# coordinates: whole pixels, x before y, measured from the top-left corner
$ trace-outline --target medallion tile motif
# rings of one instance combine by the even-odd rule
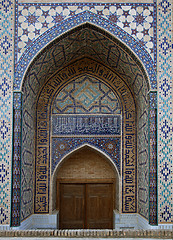
[[[121,141],[119,137],[115,138],[109,137],[98,137],[100,138],[95,137],[91,138],[85,137],[77,138],[79,137],[68,138],[64,137],[66,138],[53,138],[52,145],[52,172],[54,171],[57,165],[62,158],[72,151],[76,149],[85,144],[96,147],[96,148],[104,153],[112,159],[112,160],[115,164],[120,174],[120,169],[121,165],[120,160],[120,143]]]

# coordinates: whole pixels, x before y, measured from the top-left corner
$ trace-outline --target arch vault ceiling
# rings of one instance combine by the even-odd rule
[[[125,79],[135,94],[137,99],[141,92],[145,99],[145,94],[142,92],[148,92],[149,86],[146,75],[140,63],[134,55],[119,41],[107,34],[103,31],[99,29],[99,30],[93,26],[88,24],[86,24],[73,30],[59,38],[46,47],[36,58],[31,65],[28,71],[24,81],[25,82],[27,81],[29,86],[36,96],[41,86],[59,69],[69,64],[70,62],[83,57],[88,56],[105,64],[112,68],[118,75]]]

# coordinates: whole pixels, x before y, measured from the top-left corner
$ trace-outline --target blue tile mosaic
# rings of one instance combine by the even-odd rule
[[[95,135],[93,136],[100,135],[120,135],[121,133],[121,122],[120,117],[119,115],[115,116],[108,115],[100,116],[79,116],[81,115],[75,116],[71,116],[69,117],[65,116],[53,115],[52,118],[52,135],[77,135]]]
[[[0,58],[3,65],[0,74],[0,106],[1,110],[0,117],[0,140],[2,144],[0,150],[2,154],[0,157],[1,164],[0,177],[1,186],[0,199],[1,206],[0,211],[0,223],[5,225],[10,223],[10,179],[11,169],[10,164],[11,148],[12,108],[11,110],[12,101],[13,63],[13,28],[14,22],[13,15],[14,5],[16,2],[16,22],[15,49],[16,53],[15,58],[15,65],[26,50],[25,58],[31,61],[38,51],[45,46],[44,37],[55,24],[60,33],[66,31],[72,27],[87,20],[115,34],[119,34],[114,29],[115,27],[124,28],[125,32],[132,36],[129,40],[128,47],[131,43],[135,49],[135,41],[145,48],[153,60],[153,66],[156,67],[156,62],[158,62],[157,70],[158,74],[158,87],[159,91],[158,96],[158,171],[159,197],[158,201],[159,205],[158,212],[159,223],[173,223],[172,186],[173,182],[171,173],[172,169],[172,83],[171,67],[172,35],[171,31],[172,5],[170,0],[159,0],[152,3],[109,3],[104,4],[100,3],[51,3],[47,4],[39,3],[24,3],[19,4],[18,1],[6,0],[0,1],[0,10],[3,17],[0,21],[1,32],[0,33]],[[37,37],[43,35],[42,42],[39,42],[40,48],[33,44]],[[78,23],[71,23],[67,29],[66,27],[68,17],[78,21]],[[29,138],[28,131],[26,127],[23,133],[25,139]],[[158,24],[157,29],[158,45],[156,49],[156,19]],[[146,136],[146,131],[143,131],[143,137],[142,141],[147,143]],[[27,124],[29,121],[29,114],[23,113]],[[16,78],[14,87],[18,90],[19,86],[18,79]],[[87,11],[91,13],[84,19],[80,21],[79,17],[87,16]],[[144,7],[142,13],[138,12],[137,7]],[[42,16],[40,27],[38,27],[39,21],[37,16]],[[140,50],[139,48],[135,51],[143,62],[142,56],[138,54]],[[37,47],[34,53],[27,48]],[[60,25],[63,20],[66,25],[62,25],[65,29],[61,29]],[[122,40],[125,35],[121,32],[119,39]],[[20,80],[22,79],[24,72],[23,68],[16,68],[23,71]],[[23,63],[27,62],[25,69],[28,67],[28,61],[23,59]],[[35,9],[33,14],[30,9],[33,5]],[[148,25],[145,29],[142,24],[142,21]],[[32,213],[32,208],[27,212],[28,215]],[[140,117],[145,115],[144,108]],[[74,14],[79,14],[77,18],[73,18]],[[130,26],[132,23],[136,24],[134,28]],[[50,38],[46,40],[46,44],[49,43]],[[151,87],[156,88],[155,82]],[[54,37],[59,36],[56,31]],[[86,12],[81,14],[85,7]],[[59,13],[57,10],[57,5],[60,9]],[[27,215],[22,213],[24,219]],[[145,51],[144,58],[148,55]],[[156,6],[157,8],[157,17],[156,14]],[[90,19],[94,16],[94,20]],[[28,192],[32,190],[28,188]],[[144,65],[147,66],[147,61]],[[25,183],[27,179],[24,178]]]
[[[14,226],[19,226],[20,224],[21,204],[21,186],[20,182],[21,176],[21,138],[22,128],[21,124],[22,114],[22,94],[17,92],[15,92],[13,98],[13,108],[14,106],[13,113],[13,148],[12,169],[13,169],[12,176],[12,194],[11,199],[12,197],[11,206],[11,225]]]
[[[2,0],[0,3],[0,185],[0,224],[5,225],[10,225],[10,212],[11,180],[11,170],[12,138],[12,99],[13,77],[14,76],[13,69],[14,52],[13,49],[14,45],[13,41],[14,31],[14,12],[13,14],[14,6],[14,0]]]
[[[172,89],[171,88],[172,78],[170,74],[170,50],[171,42],[170,44],[171,34],[166,35],[166,30],[170,28],[169,19],[171,19],[171,2],[164,0],[162,1],[158,1],[159,5],[158,14],[159,38],[160,43],[158,46],[158,59],[160,60],[158,68],[164,73],[159,75],[159,80],[158,84],[159,90],[159,95],[158,99],[160,116],[158,124],[159,128],[158,132],[159,134],[159,141],[161,141],[161,147],[159,147],[159,179],[161,187],[160,193],[162,197],[159,201],[159,222],[172,222],[172,213],[173,211],[171,202],[172,196],[171,186],[172,184],[172,179],[168,169],[171,169],[172,163],[171,156],[172,128],[172,118],[171,114],[172,110],[171,102],[172,100],[171,93]],[[96,10],[97,12],[91,14],[86,12],[77,16],[88,16],[82,22],[87,20],[98,25],[99,26],[104,27],[103,21],[108,19],[107,24],[111,23],[109,30],[115,33],[114,28],[115,24],[119,23],[118,27],[121,27],[121,22],[123,28],[127,28],[127,34],[128,32],[128,26],[129,22],[127,18],[129,15],[128,9],[122,9],[123,4],[116,4],[123,12],[124,20],[120,21],[115,11],[110,9],[106,19],[105,8]],[[28,37],[26,44],[23,48],[33,46],[37,48],[33,55],[29,50],[26,51],[31,60],[36,53],[36,52],[44,46],[44,35],[41,43],[40,41],[41,48],[37,47],[33,43],[34,39],[44,33],[35,28],[34,33],[34,38],[32,39],[31,33],[27,32],[27,28],[22,28],[22,22],[19,22],[17,27],[23,31],[22,34]],[[35,4],[36,8],[41,10],[42,14],[45,19],[42,23],[41,29],[45,28],[45,32],[51,28],[46,18],[50,16],[48,9],[44,11],[42,7],[45,4]],[[2,40],[1,47],[4,54],[8,54],[12,45],[10,38],[4,37]],[[38,24],[38,17],[35,12],[32,14],[28,11],[26,17],[28,25],[31,26]],[[63,13],[55,13],[52,17],[52,23],[57,24],[57,25],[62,21],[68,23]],[[7,138],[7,130],[8,129],[7,121],[3,118],[1,134],[3,139]],[[2,0],[2,7],[5,13],[7,14],[12,5],[12,1],[7,1],[6,5]],[[2,82],[0,89],[3,95],[7,97],[9,88]],[[144,14],[135,13],[136,21],[138,18],[137,26],[144,17]],[[69,10],[69,19],[79,20],[79,18],[74,18],[72,17],[75,11]],[[17,6],[19,11],[23,11],[25,6],[27,10],[27,4],[23,4]],[[64,10],[69,8],[69,6],[77,6],[77,4],[72,3],[71,5],[67,3]],[[149,7],[152,7],[152,10],[148,10],[155,16],[156,12],[153,12],[153,4],[148,4]],[[140,33],[136,33],[135,29],[131,29],[134,30],[130,33],[133,37]],[[6,215],[4,215],[4,210],[2,210],[4,218],[3,223],[8,221]],[[156,35],[154,35],[155,39],[152,41],[156,51]],[[55,8],[56,4],[47,4],[51,9]],[[21,41],[19,39],[17,48],[22,52],[20,48]],[[152,48],[148,47],[147,51],[152,55]],[[85,4],[92,9],[86,10],[96,9],[90,4]],[[61,33],[69,28],[61,29],[57,26]],[[143,37],[147,33],[147,29],[143,29]],[[21,67],[17,69],[23,71],[20,80],[22,79],[24,71]],[[137,54],[143,63],[142,55],[139,55],[136,49]],[[153,66],[156,64],[156,53],[155,56]],[[7,103],[5,107],[6,108],[5,113],[9,108]],[[121,39],[126,35],[120,34],[119,35]],[[156,88],[156,81],[151,87]],[[132,4],[124,4],[124,6],[132,6]],[[76,24],[70,24],[69,29]],[[110,3],[109,9],[114,6]],[[143,6],[140,4],[136,4],[136,6]],[[15,86],[17,90],[19,84]],[[51,38],[46,40],[48,43]],[[139,42],[140,39],[134,38]],[[143,58],[147,57],[144,53]],[[102,6],[98,4],[94,4],[97,6]],[[32,4],[28,5],[28,9]],[[100,13],[101,17],[97,17]],[[94,16],[93,20],[91,20],[92,16]],[[22,55],[18,55],[18,59]],[[147,66],[147,62],[145,62],[145,66]],[[26,63],[25,67],[29,66]],[[28,62],[24,60],[23,63]],[[153,23],[151,22],[151,28]],[[150,76],[152,76],[151,72]],[[129,43],[130,45],[130,38]]]
[[[172,121],[172,85],[172,29],[171,21],[172,17],[172,2],[168,0],[158,0],[158,11],[157,15],[158,27],[158,47],[157,51],[158,61],[158,117],[158,187],[159,200],[158,209],[158,215],[159,223],[173,223],[173,206],[172,202],[173,198],[173,176],[169,173],[169,169],[172,173],[173,171],[172,146],[173,141],[172,134],[173,130]]]
[[[157,203],[158,199],[157,188],[158,187],[157,182],[157,92],[150,92],[149,97],[149,103],[150,107],[149,112],[149,137],[150,141],[149,148],[150,148],[149,153],[150,158],[149,165],[150,163],[149,176],[149,207],[150,211],[149,216],[149,223],[152,225],[157,225],[158,221],[157,210]]]
[[[113,22],[107,19],[88,10],[86,10],[71,16],[68,19],[67,17],[61,22],[57,24],[50,28],[41,35],[35,39],[31,40],[29,39],[28,45],[25,51],[20,58],[16,67],[16,74],[15,78],[14,89],[19,89],[21,84],[24,73],[31,61],[37,54],[40,50],[44,48],[48,43],[56,38],[58,33],[59,35],[66,32],[72,28],[86,22],[89,22],[94,25],[99,26],[114,35],[119,39],[123,39],[123,42],[131,49],[132,49],[143,63],[148,73],[150,80],[152,89],[156,89],[157,82],[154,63],[149,53],[145,49],[142,44],[141,44],[121,28]],[[37,20],[36,16],[34,16],[33,13],[30,21],[35,25]],[[136,21],[144,21],[144,16],[139,16],[139,13],[136,18]],[[155,39],[156,42],[156,38],[152,38]],[[66,9],[66,3],[65,6]],[[17,58],[16,61],[17,64]],[[62,6],[63,8],[63,3]]]
[[[120,169],[121,165],[120,160],[120,147],[121,141],[119,137],[114,138],[110,137],[98,137],[90,138],[84,137],[86,138],[80,137],[81,138],[76,137],[70,138],[65,137],[63,138],[53,138],[52,141],[52,174],[60,160],[69,153],[83,145],[87,144],[91,146],[93,146],[100,150],[112,159],[116,166],[120,174]]]

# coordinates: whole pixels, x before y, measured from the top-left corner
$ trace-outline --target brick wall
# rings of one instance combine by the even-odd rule
[[[76,151],[70,155],[68,159],[63,163],[57,176],[59,178],[65,179],[69,178],[74,179],[106,179],[115,178],[115,173],[112,167],[109,162],[105,160],[105,158],[95,151],[87,147],[80,150]]]
[[[119,207],[119,200],[121,199],[119,191],[119,182],[118,175],[116,171],[110,163],[109,160],[98,152],[88,147],[83,147],[83,148],[72,153],[61,165],[57,175],[57,180],[70,179],[72,180],[77,179],[80,183],[80,180],[95,180],[95,181],[103,179],[103,183],[106,179],[112,179],[115,183],[115,207],[118,211]]]

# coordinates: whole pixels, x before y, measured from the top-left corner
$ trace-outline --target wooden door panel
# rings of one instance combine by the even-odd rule
[[[90,183],[92,184],[60,184],[60,229],[82,229],[86,228],[91,229],[111,229],[113,226],[113,184],[96,184]]]
[[[109,229],[113,227],[113,222],[112,224],[113,216],[113,203],[112,184],[88,184],[87,187],[87,201],[86,199],[87,205],[87,228],[92,229]]]
[[[60,191],[61,191],[60,208],[60,228],[63,229],[83,229],[84,227],[85,213],[85,185],[83,184],[61,184]]]

